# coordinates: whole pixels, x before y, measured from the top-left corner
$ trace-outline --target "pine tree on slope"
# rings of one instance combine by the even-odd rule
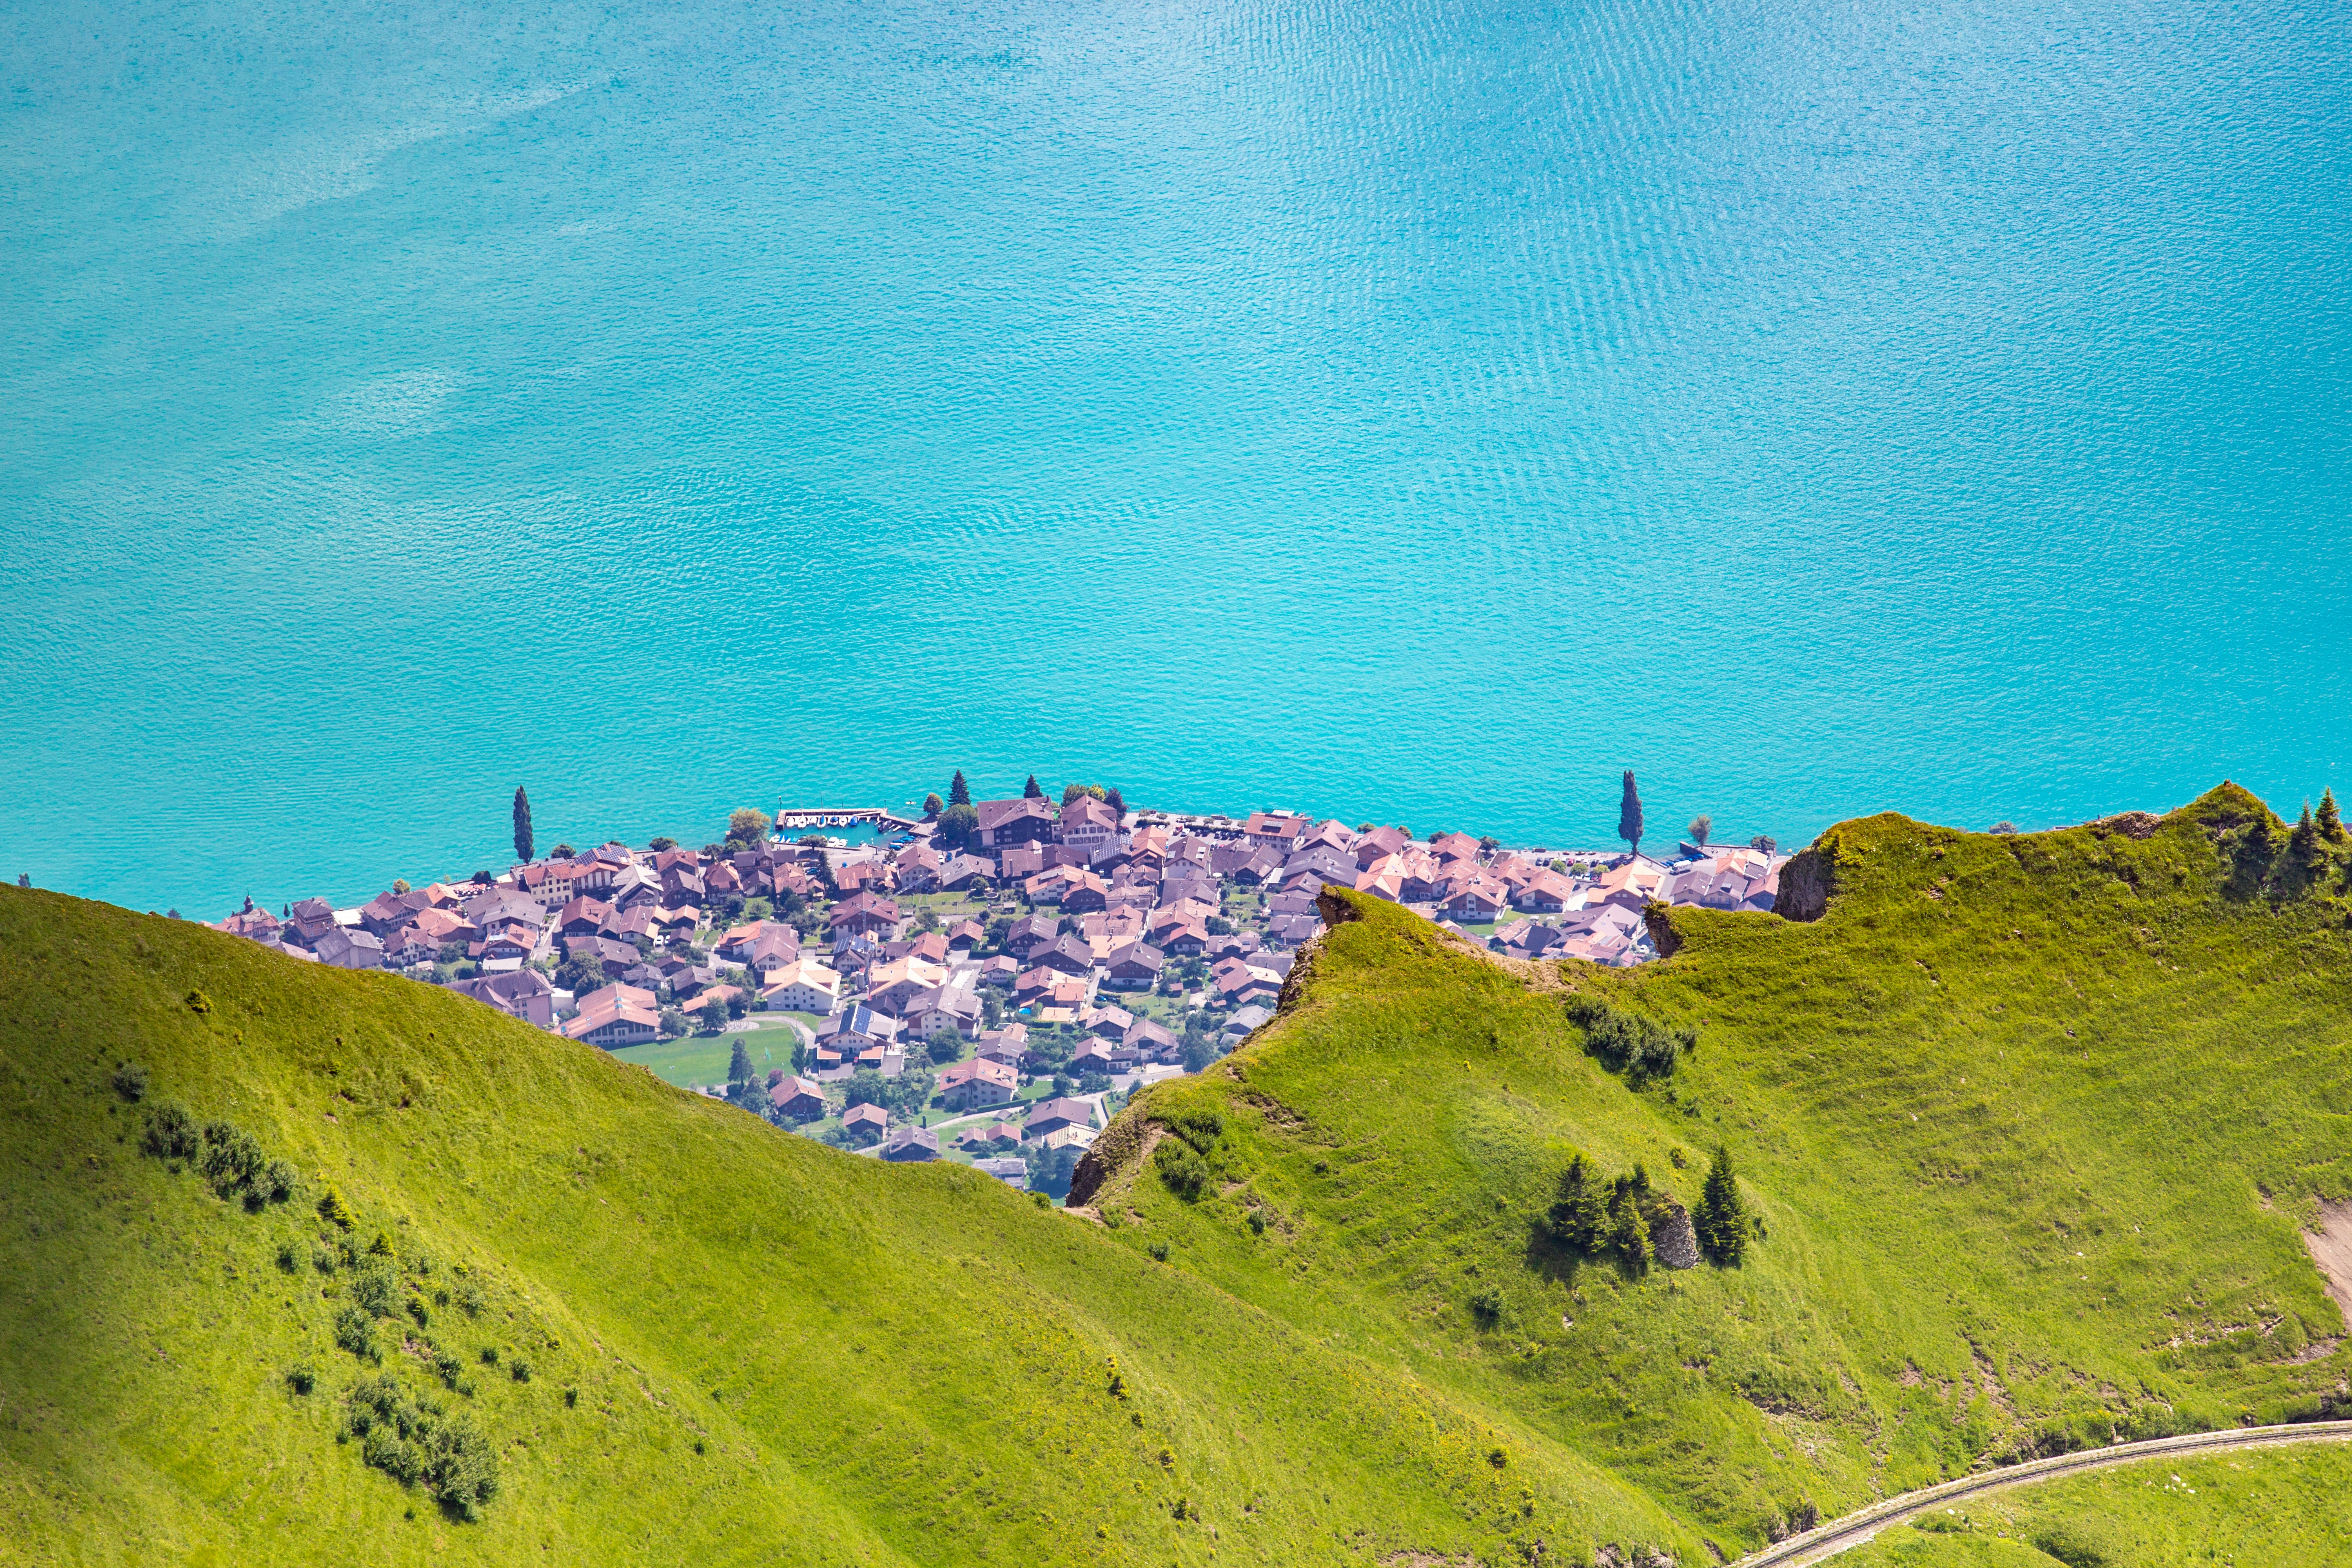
[[[1749,1232],[1748,1221],[1738,1190],[1731,1160],[1726,1149],[1718,1145],[1692,1220],[1699,1247],[1710,1260],[1724,1268],[1740,1264]]]

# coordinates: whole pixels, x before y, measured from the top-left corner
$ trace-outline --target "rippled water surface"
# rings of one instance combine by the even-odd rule
[[[2351,637],[2352,26],[2345,4],[1453,4],[288,5],[72,0],[0,15],[0,854],[43,884],[191,913],[500,862],[513,784],[530,785],[542,839],[707,833],[737,803],[901,801],[964,767],[983,794],[1082,776],[1154,803],[1304,808],[1555,842],[1608,837],[1621,767],[1639,769],[1655,832],[1709,810],[1726,836],[1801,838],[1839,816],[1891,807],[1978,826],[2170,805],[2228,774],[2289,808],[2342,777]]]

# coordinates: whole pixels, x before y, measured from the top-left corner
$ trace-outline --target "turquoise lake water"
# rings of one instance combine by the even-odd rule
[[[1837,817],[1890,808],[1979,827],[2169,805],[2229,775],[2289,810],[2344,778],[2352,624],[2352,13],[2344,3],[1515,4],[521,4],[511,7],[61,0],[0,16],[0,873],[191,915],[504,862],[511,788],[530,785],[541,839],[712,836],[736,804],[900,804],[963,768],[983,795],[1076,778],[1118,784],[1131,802],[1229,810],[1267,804],[1552,843],[1609,840],[1621,768],[1639,771],[1655,841],[1706,810],[1723,837],[1802,839]]]

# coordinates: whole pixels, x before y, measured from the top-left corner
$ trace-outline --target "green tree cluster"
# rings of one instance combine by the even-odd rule
[[[1652,1019],[1625,1013],[1596,998],[1572,994],[1566,1004],[1569,1017],[1584,1032],[1586,1050],[1611,1071],[1622,1073],[1634,1084],[1672,1076],[1683,1054],[1696,1052],[1698,1041],[1696,1032],[1688,1028],[1670,1028]]]
[[[757,808],[737,808],[730,814],[725,841],[728,847],[755,847],[766,844],[772,824],[769,815]]]

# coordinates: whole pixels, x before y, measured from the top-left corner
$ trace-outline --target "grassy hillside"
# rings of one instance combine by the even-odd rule
[[[1105,1137],[1089,1224],[956,1167],[887,1167],[783,1135],[607,1057],[394,977],[321,971],[196,928],[33,891],[0,893],[0,1562],[1390,1563],[1639,1561],[1654,1545],[1687,1564],[2008,1450],[2315,1412],[2352,1370],[2338,1319],[2296,1237],[2319,1197],[2352,1194],[2352,951],[2336,881],[2275,904],[2233,856],[2251,802],[2219,791],[2142,838],[2089,830],[1990,839],[1883,817],[1834,829],[1808,865],[1835,891],[1819,922],[1675,911],[1672,960],[1634,973],[1502,966],[1392,908],[1360,902],[1298,971],[1285,1015],[1215,1072],[1152,1089]],[[1632,1274],[1565,1251],[1538,1224],[1571,1152],[1693,1200],[1718,1142],[1765,1223],[1741,1267]],[[1696,1031],[1697,1054],[1639,1088],[1586,1055],[1573,997]],[[351,1396],[389,1373],[399,1401],[443,1407],[401,1444],[352,1427]],[[439,1442],[468,1486],[494,1458],[496,1492],[460,1508],[389,1473]],[[163,1103],[224,1127],[179,1155],[142,1147]],[[1207,1152],[1162,1158],[1171,1124]]]
[[[2280,1568],[2336,1568],[2352,1558],[2352,1449],[2326,1447],[2147,1463],[1991,1496],[1885,1534],[1836,1560],[1842,1568],[2204,1568],[2220,1563]]]
[[[963,1167],[889,1168],[793,1138],[604,1056],[400,978],[304,966],[203,929],[38,892],[0,892],[0,1561],[48,1563],[750,1562],[805,1563],[1370,1562],[1406,1550],[1516,1557],[1513,1540],[1675,1542],[1677,1529],[1656,1504],[1557,1445],[1493,1466],[1483,1414],[1383,1363],[1293,1328]],[[363,1461],[364,1436],[341,1442],[350,1390],[388,1371],[407,1394],[467,1417],[496,1457],[499,1488],[471,1522]],[[217,1197],[201,1173],[142,1152],[148,1112],[166,1101],[232,1124],[299,1174],[286,1201]],[[337,1317],[388,1282],[378,1364],[337,1347]],[[114,1082],[127,1061],[148,1079],[136,1104]],[[352,1215],[347,1232],[317,1212],[330,1188]]]
[[[1216,1071],[1152,1089],[1104,1143],[1112,1170],[1094,1201],[1127,1245],[1165,1250],[1173,1266],[1483,1410],[1523,1446],[1556,1443],[1609,1464],[1734,1552],[1815,1509],[1825,1517],[2001,1455],[2314,1413],[2347,1387],[2342,1321],[2297,1237],[2318,1199],[2352,1191],[2352,947],[2337,867],[2292,901],[2233,893],[2231,847],[2260,805],[2226,787],[2149,829],[1972,837],[1885,816],[1834,829],[1816,856],[1837,891],[1817,923],[1675,910],[1670,961],[1628,973],[1544,964],[1515,971],[1462,949],[1404,912],[1350,896],[1286,1014]],[[1538,1223],[1573,1151],[1613,1174],[1635,1166],[1691,1204],[1714,1148],[1727,1147],[1766,1231],[1740,1267],[1629,1276],[1549,1245]],[[1697,1033],[1698,1050],[1638,1089],[1587,1055],[1566,1005],[1577,994]],[[1223,1117],[1211,1189],[1188,1202],[1143,1152],[1167,1124],[1206,1110]]]

